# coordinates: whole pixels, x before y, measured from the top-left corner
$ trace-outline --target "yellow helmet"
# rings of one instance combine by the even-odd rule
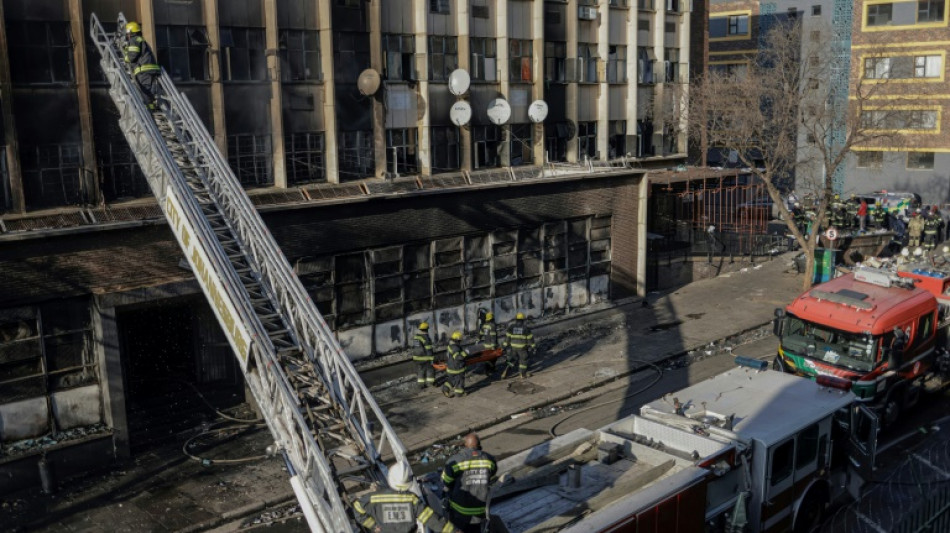
[[[493,320],[494,316],[492,312],[488,312],[487,314],[486,312],[485,319],[486,321],[490,321]]]
[[[525,319],[525,315],[521,312],[518,312],[515,317],[516,320],[523,320]]]
[[[134,21],[131,21],[126,24],[125,28],[127,33],[141,33],[141,27],[139,23]]]
[[[452,333],[451,338],[453,340],[461,340],[462,338],[462,334],[460,331],[456,331]]]
[[[422,331],[425,331],[429,329],[429,325],[427,322],[423,321],[418,325],[418,329]]]

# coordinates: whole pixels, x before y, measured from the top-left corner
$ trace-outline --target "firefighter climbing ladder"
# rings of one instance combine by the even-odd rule
[[[149,112],[125,64],[115,35],[107,33],[94,13],[90,21],[90,34],[102,57],[100,64],[110,84],[110,93],[119,111],[119,123],[177,239],[240,362],[247,383],[287,463],[292,485],[312,531],[338,532],[355,529],[343,503],[346,492],[366,488],[367,483],[385,479],[386,468],[380,457],[387,451],[408,467],[405,449],[316,308],[188,100],[179,93],[164,70],[160,80],[164,102],[162,111]],[[118,28],[123,28],[126,20],[120,15]]]

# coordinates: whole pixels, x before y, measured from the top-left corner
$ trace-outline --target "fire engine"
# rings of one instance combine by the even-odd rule
[[[820,376],[815,382],[768,369],[765,361],[747,360],[759,368],[739,367],[644,405],[638,413],[594,431],[579,429],[504,460],[499,465],[500,479],[490,505],[491,531],[512,533],[561,530],[575,533],[664,531],[669,533],[759,531],[764,532],[809,531],[818,524],[828,504],[839,497],[857,496],[873,467],[878,424],[876,413],[860,402],[840,381]]]
[[[894,423],[901,412],[912,407],[918,402],[921,392],[937,388],[945,384],[950,362],[945,348],[947,324],[936,295],[946,298],[943,294],[946,283],[928,271],[918,270],[894,273],[878,269],[861,268],[807,290],[785,308],[776,310],[774,332],[780,341],[773,368],[802,376],[838,380],[864,402],[877,411],[885,428]]]

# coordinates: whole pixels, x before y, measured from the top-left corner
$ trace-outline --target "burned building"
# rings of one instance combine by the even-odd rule
[[[88,16],[114,21],[120,11],[140,22],[165,71],[192,103],[348,355],[355,359],[404,349],[413,325],[427,319],[441,341],[454,329],[472,331],[479,307],[491,308],[502,322],[521,310],[531,318],[552,315],[643,292],[648,169],[679,164],[685,148],[685,97],[688,15],[681,3],[627,5],[624,1],[471,0],[466,2],[389,0],[3,0],[0,30],[0,113],[3,117],[2,183],[0,191],[0,415],[0,493],[39,482],[40,457],[59,479],[125,457],[184,432],[204,402],[220,406],[244,400],[243,383],[230,349],[179,250],[117,124],[117,114],[88,36]],[[449,78],[458,68],[470,73],[471,87],[460,97],[449,91]],[[448,113],[459,98],[470,102],[472,121],[457,127]],[[486,110],[499,97],[509,104],[510,116],[496,125]],[[529,119],[528,108],[537,99],[547,102],[549,114],[540,124]],[[377,91],[360,91],[360,76],[370,69],[382,79]]]

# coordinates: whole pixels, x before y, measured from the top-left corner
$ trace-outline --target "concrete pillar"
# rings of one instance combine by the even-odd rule
[[[277,9],[276,0],[264,0],[264,14],[266,54],[270,81],[270,125],[272,141],[272,153],[275,187],[287,188],[287,176],[285,164],[285,153],[282,114],[282,100],[278,35]]]
[[[665,4],[660,0],[656,0],[657,2],[654,22],[653,26],[655,30],[652,34],[653,40],[650,44],[657,58],[654,70],[655,82],[653,89],[653,103],[652,107],[653,125],[653,138],[651,142],[655,148],[657,156],[663,155],[663,145],[654,141],[662,139],[666,119],[664,109],[665,74],[664,63],[665,15]]]
[[[333,40],[331,6],[331,1],[317,2],[317,13],[321,58],[321,66],[323,77],[323,85],[324,149],[325,173],[329,183],[339,183],[338,146],[335,107],[335,82],[333,62]]]
[[[637,39],[639,11],[635,3],[629,9],[625,34],[627,38],[627,60],[626,111],[625,116],[627,132],[627,140],[636,135],[638,100],[637,96],[638,82],[638,43]],[[637,147],[627,142],[625,148],[626,152],[636,155]]]
[[[90,94],[87,64],[86,47],[87,39],[85,30],[82,0],[69,0],[68,5],[71,35],[74,43],[73,50],[74,72],[76,84],[83,161],[81,179],[83,188],[86,192],[86,203],[97,204],[101,201],[94,143]]]
[[[578,121],[578,85],[577,81],[578,33],[578,0],[568,0],[566,11],[566,50],[567,62],[574,62],[574,69],[568,68],[568,74],[573,70],[575,77],[568,80],[565,93],[565,115],[568,121],[572,122],[576,128]],[[567,143],[566,149],[568,162],[577,163],[579,142],[576,133]]]
[[[679,126],[678,130],[679,132],[677,143],[678,151],[685,154],[688,150],[688,125],[689,115],[688,111],[689,93],[689,69],[684,66],[678,68],[683,77],[678,80],[678,89],[677,93],[681,107],[678,114]],[[679,36],[679,46],[680,54],[679,61],[682,63],[687,63],[690,55],[690,36],[691,28],[689,11],[680,15]]]
[[[103,402],[104,420],[107,425],[115,430],[114,438],[117,458],[130,458],[130,449],[128,423],[126,412],[124,382],[115,307],[103,305],[98,296],[94,300],[94,309],[92,314],[94,343],[99,370],[99,380]]]
[[[532,54],[532,80],[531,95],[532,101],[544,99],[544,0],[533,0],[531,16]],[[534,164],[539,165],[544,163],[544,126],[542,122],[533,126],[533,145],[532,149]]]
[[[499,78],[499,91],[506,100],[510,95],[510,83],[509,79],[510,73],[508,25],[508,0],[496,0],[496,15],[497,63],[500,69]],[[510,125],[506,124],[502,128],[502,150],[499,164],[503,167],[510,167]]]
[[[649,172],[643,174],[640,182],[638,191],[637,222],[636,291],[638,296],[645,297],[647,293],[647,242],[648,208]]]
[[[416,89],[421,97],[416,101],[424,104],[417,111],[417,153],[419,173],[425,176],[432,175],[432,163],[430,147],[430,128],[427,39],[428,0],[413,0],[412,4],[413,16],[413,29],[415,45],[415,65],[418,78]]]
[[[156,33],[154,13],[153,0],[138,0],[138,9],[140,16],[139,22],[142,29],[143,38],[155,49],[156,37]],[[119,27],[120,32],[125,30]]]
[[[13,109],[13,92],[9,61],[6,29],[2,21],[5,20],[3,4],[0,1],[0,112],[2,116],[4,132],[3,142],[5,147],[11,197],[11,211],[15,213],[25,213],[25,201],[22,183],[22,173],[19,160],[18,142]]]
[[[471,73],[471,60],[469,2],[465,1],[456,2],[456,25],[458,41],[459,68]],[[472,140],[471,125],[459,127],[459,145],[460,149],[459,160],[461,170],[472,171]]]
[[[373,130],[376,177],[384,177],[387,170],[386,159],[385,121],[386,115],[384,96],[385,92],[382,86],[373,99],[372,109],[373,115]],[[383,68],[381,22],[381,0],[370,0],[369,4],[370,50],[370,58],[371,68],[382,74],[384,70]]]
[[[224,109],[224,101],[222,80],[221,49],[218,9],[218,0],[203,0],[203,13],[209,39],[209,68],[211,79],[210,89],[211,111],[211,119],[216,143],[223,154],[227,155],[227,133]]]
[[[599,154],[599,160],[605,161],[608,157],[609,109],[609,86],[607,82],[606,68],[609,49],[609,25],[610,9],[609,2],[600,2],[598,9],[598,30],[597,35],[598,45],[598,66],[597,70],[599,85],[599,92],[597,100],[597,127],[596,150]]]

